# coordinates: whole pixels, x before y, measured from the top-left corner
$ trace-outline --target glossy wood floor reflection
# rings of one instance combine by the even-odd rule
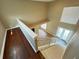
[[[8,30],[7,33],[5,46],[3,59],[44,59],[44,58],[40,52],[36,53],[34,51],[25,37],[21,31],[20,28],[14,28],[16,29]]]

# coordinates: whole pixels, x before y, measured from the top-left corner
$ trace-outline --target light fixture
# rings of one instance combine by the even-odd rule
[[[11,30],[11,35],[13,35],[12,28]]]

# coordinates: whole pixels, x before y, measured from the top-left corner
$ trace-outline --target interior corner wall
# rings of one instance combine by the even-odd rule
[[[2,23],[0,21],[0,53],[1,55],[1,51],[3,43],[5,31],[5,29]]]
[[[54,34],[56,34],[57,29],[58,25],[58,21],[54,20],[52,21],[51,21],[47,23],[47,27],[46,31],[53,35]]]
[[[49,23],[48,21],[47,27],[47,31],[52,34],[55,34],[57,30],[57,28],[59,24],[62,13],[64,6],[64,2],[62,1],[56,1],[54,2],[49,4],[48,19],[51,21]]]

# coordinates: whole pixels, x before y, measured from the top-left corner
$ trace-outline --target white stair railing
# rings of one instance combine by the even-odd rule
[[[31,29],[18,19],[17,22],[18,23],[17,26],[20,27],[21,30],[27,39],[34,51],[37,52],[38,51],[36,41],[35,37],[37,36]]]

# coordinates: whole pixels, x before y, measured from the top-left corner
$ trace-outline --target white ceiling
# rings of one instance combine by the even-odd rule
[[[62,17],[61,18],[61,22],[72,24],[77,24],[77,23],[79,19],[79,7],[65,7],[63,10]]]

